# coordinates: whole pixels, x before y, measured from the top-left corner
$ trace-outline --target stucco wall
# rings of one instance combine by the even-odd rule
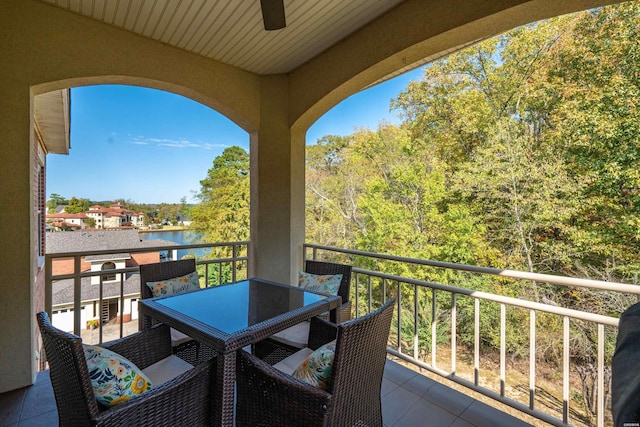
[[[4,265],[8,266],[0,277],[0,340],[3,349],[0,355],[0,392],[31,384],[34,375],[35,287],[36,274],[35,245],[37,241],[32,196],[33,180],[32,113],[32,95],[62,88],[88,84],[117,83],[147,86],[182,94],[218,110],[245,129],[255,132],[259,125],[260,78],[249,73],[113,28],[35,0],[0,0],[0,57],[4,58],[0,71],[0,130],[4,167],[0,171],[0,180],[3,184],[0,190],[0,225],[4,243],[0,250]]]

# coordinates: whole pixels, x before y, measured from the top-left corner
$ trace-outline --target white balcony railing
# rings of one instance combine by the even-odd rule
[[[610,423],[610,404],[607,399],[610,380],[610,358],[613,350],[610,344],[605,350],[605,342],[611,343],[617,332],[618,318],[542,303],[469,289],[463,286],[471,275],[497,276],[504,281],[530,281],[539,286],[546,284],[613,292],[624,294],[625,301],[635,302],[631,294],[640,295],[640,286],[592,280],[400,257],[312,244],[305,244],[305,258],[353,264],[352,294],[355,317],[372,310],[372,303],[380,303],[389,298],[396,298],[397,306],[388,349],[389,354],[476,391],[550,424],[561,426],[575,424],[603,426]],[[528,325],[524,324],[517,335],[519,339],[528,334],[528,369],[513,376],[527,378],[528,384],[508,387],[507,374],[508,360],[527,360],[523,355],[507,354],[507,312],[524,309],[528,314]],[[558,340],[554,342],[559,346],[546,351],[560,355],[561,384],[539,386],[536,381],[542,374],[537,338],[540,318],[556,320]],[[593,351],[596,361],[590,372],[572,358],[572,341],[571,326],[591,328],[596,334]],[[499,343],[494,346],[481,345],[481,316],[483,310],[494,311],[499,333]],[[428,271],[447,269],[454,285],[430,281]],[[461,344],[461,311],[467,310],[464,322],[473,321],[473,329],[466,324],[467,344]],[[391,264],[406,272],[402,276],[388,274]],[[514,397],[512,392],[528,387],[528,393]],[[482,349],[489,356],[487,362],[481,359]],[[443,347],[448,354],[443,358],[439,351]],[[465,376],[462,367],[465,363],[469,365]],[[443,335],[447,335],[448,343],[443,343]],[[457,277],[450,272],[461,272]],[[551,376],[559,377],[557,370]]]

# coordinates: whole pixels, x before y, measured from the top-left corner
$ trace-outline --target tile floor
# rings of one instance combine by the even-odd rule
[[[383,420],[385,427],[412,427],[416,426],[451,427],[522,427],[531,425],[509,415],[435,381],[392,361],[387,361],[382,387]],[[33,386],[6,393],[0,395],[0,426],[27,427],[56,426],[58,422],[56,409],[48,371],[39,373]]]

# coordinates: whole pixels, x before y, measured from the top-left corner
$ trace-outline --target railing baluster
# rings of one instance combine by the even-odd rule
[[[431,342],[432,362],[432,366],[437,367],[437,334],[436,319],[437,321],[436,314],[436,290],[432,288],[432,294],[431,317]]]
[[[52,285],[53,281],[52,277],[53,275],[52,270],[53,258],[47,254],[45,257],[45,311],[47,312],[49,319],[52,319],[52,314],[53,298],[52,291],[53,287]]]
[[[236,261],[237,255],[236,246],[234,245],[232,245],[232,259],[233,257],[232,266],[232,282],[236,283]]]
[[[451,373],[455,375],[456,371],[457,349],[457,295],[453,292],[451,295],[452,300],[451,321]]]
[[[356,272],[355,275],[355,316],[359,318],[359,276]]]
[[[570,318],[567,316],[563,316],[563,393],[563,424],[569,424],[569,400],[570,398],[569,393],[570,385],[569,381],[570,369]]]
[[[368,312],[369,314],[372,310],[372,291],[371,276],[368,276]]]
[[[530,352],[529,356],[530,360],[529,379],[529,408],[533,410],[535,407],[535,379],[536,357],[536,313],[534,310],[530,310]]]
[[[103,307],[103,277],[105,277],[101,275],[99,281],[99,291],[98,318],[99,330],[98,328],[99,334],[99,344],[102,344],[103,340],[103,322],[102,318],[103,312],[102,313]]]
[[[81,278],[80,274],[81,270],[81,256],[74,256],[74,305],[73,303],[74,311],[74,334],[80,336],[81,322]]]
[[[505,304],[500,304],[500,395],[505,396],[506,372],[506,308]]]
[[[398,284],[397,298],[396,302],[397,308],[397,327],[398,345],[397,347],[398,351],[402,351],[401,330],[401,317],[402,313],[401,308],[401,282],[397,282]]]
[[[413,312],[414,320],[414,326],[413,349],[413,357],[417,360],[419,356],[419,332],[418,311],[419,307],[418,300],[419,297],[418,286],[414,284],[413,286],[414,292],[414,308]]]
[[[597,362],[598,366],[597,377],[597,427],[603,427],[604,425],[604,375],[604,324],[598,324]]]
[[[120,328],[120,337],[121,339],[124,335],[124,311],[125,307],[124,298],[124,278],[123,280],[124,275],[120,273],[120,304],[119,302],[120,308],[120,320],[119,324]]]
[[[209,264],[205,264],[205,288],[208,288],[209,286]]]
[[[480,365],[479,361],[480,345],[480,301],[478,298],[474,298],[474,384],[477,386],[479,383],[479,373]]]

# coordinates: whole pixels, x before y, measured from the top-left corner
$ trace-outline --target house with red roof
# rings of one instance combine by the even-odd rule
[[[107,207],[96,205],[91,206],[88,211],[75,214],[66,213],[63,209],[61,212],[47,215],[47,223],[57,231],[78,230],[88,228],[104,229],[119,228],[130,226],[135,227],[140,227],[145,225],[145,214],[142,212],[135,212],[125,208],[121,203],[114,203]],[[95,225],[89,228],[86,219],[93,218]]]

